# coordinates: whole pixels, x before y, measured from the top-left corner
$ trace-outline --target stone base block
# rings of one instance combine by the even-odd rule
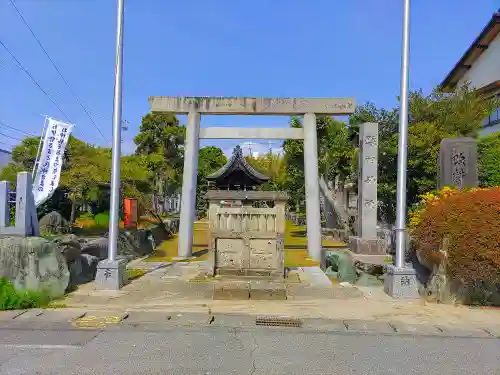
[[[232,281],[230,282],[218,283],[214,284],[213,299],[216,300],[248,300],[250,295],[249,290],[249,283],[247,282]]]
[[[103,290],[119,290],[127,283],[128,279],[128,275],[126,269],[127,261],[124,259],[114,261],[104,260],[99,262],[97,266],[96,278],[95,280],[97,288]]]
[[[270,279],[284,279],[284,270],[272,270],[250,269],[223,268],[218,268],[215,273],[216,275],[232,277],[256,277]]]
[[[387,241],[380,239],[365,239],[354,236],[350,236],[349,239],[349,246],[350,250],[354,253],[368,255],[378,255],[387,254],[389,249],[387,247]]]
[[[419,299],[418,287],[415,269],[408,267],[402,268],[398,268],[393,265],[388,265],[386,269],[387,273],[385,277],[384,288],[385,293],[394,298],[401,299]]]
[[[250,300],[286,300],[286,288],[284,283],[280,283],[260,281],[251,281],[250,284]]]

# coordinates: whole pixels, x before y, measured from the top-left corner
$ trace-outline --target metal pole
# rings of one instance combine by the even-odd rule
[[[408,87],[409,65],[409,42],[410,20],[410,0],[404,0],[403,23],[402,57],[401,64],[401,81],[399,126],[398,149],[397,172],[397,191],[396,222],[395,232],[396,236],[396,255],[395,266],[398,268],[403,268],[405,264],[406,230],[406,191],[407,169],[408,126]]]
[[[115,78],[114,97],[113,120],[112,149],[111,191],[110,196],[110,214],[108,246],[109,250],[107,259],[111,262],[116,260],[117,250],[117,240],[119,229],[119,210],[120,188],[120,168],[121,146],[121,127],[122,105],[122,75],[123,53],[123,29],[124,7],[124,0],[117,0],[117,20],[116,43]]]

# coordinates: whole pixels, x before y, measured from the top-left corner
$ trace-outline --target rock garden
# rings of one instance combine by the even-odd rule
[[[61,296],[80,285],[94,280],[98,262],[108,257],[107,221],[101,219],[102,225],[97,219],[92,222],[77,221],[73,227],[58,213],[54,211],[42,217],[39,221],[41,237],[8,237],[0,238],[0,280],[5,284],[9,283],[18,291],[27,291],[17,293],[2,287],[0,299],[0,309],[10,308],[31,307],[28,305],[39,305],[41,299],[50,300]],[[118,238],[118,257],[129,261],[154,253],[156,245],[173,236],[178,230],[178,218],[166,218],[159,222],[157,220],[144,218],[137,229],[124,229],[122,224]],[[135,274],[130,278],[139,276]]]

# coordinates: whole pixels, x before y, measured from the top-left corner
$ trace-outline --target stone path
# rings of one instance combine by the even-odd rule
[[[203,262],[171,263],[156,269],[138,279],[134,280],[119,291],[97,291],[93,283],[82,285],[62,302],[68,306],[76,309],[104,311],[117,311],[142,314],[147,311],[162,313],[180,312],[185,313],[221,314],[232,313],[247,315],[267,315],[299,317],[303,319],[319,318],[337,321],[352,320],[381,322],[386,323],[397,322],[409,325],[419,324],[457,327],[462,326],[494,326],[500,324],[500,309],[481,309],[450,305],[428,304],[421,300],[413,301],[394,300],[386,295],[380,287],[364,287],[342,286],[338,284],[320,286],[311,273],[302,270],[292,271],[289,275],[287,285],[287,300],[277,301],[242,300],[213,300],[213,286],[215,281],[197,279],[205,266]]]

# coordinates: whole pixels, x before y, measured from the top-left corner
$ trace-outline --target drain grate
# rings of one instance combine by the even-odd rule
[[[300,319],[288,317],[267,317],[263,316],[265,317],[257,317],[256,320],[256,325],[259,326],[268,326],[289,327],[295,327],[299,328],[302,327],[302,322]]]

